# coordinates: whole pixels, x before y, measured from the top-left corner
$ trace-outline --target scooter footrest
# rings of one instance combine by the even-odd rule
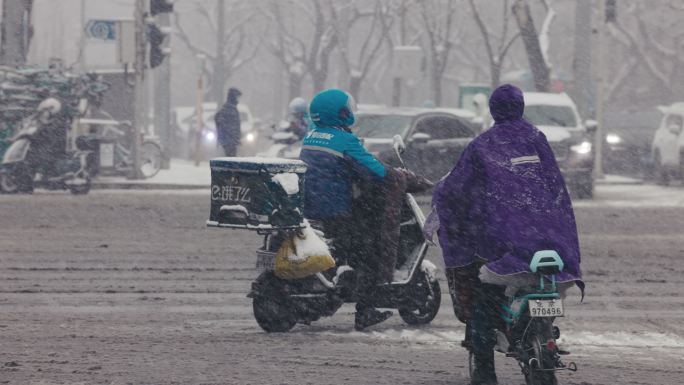
[[[514,358],[518,358],[518,354],[514,352],[507,352],[509,353],[505,353],[506,358],[507,357]]]
[[[571,354],[570,351],[559,349],[558,348],[557,353],[560,355],[569,355]]]

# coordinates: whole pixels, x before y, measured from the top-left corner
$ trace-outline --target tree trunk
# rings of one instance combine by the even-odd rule
[[[0,42],[0,63],[5,65],[16,66],[25,64],[31,32],[30,23],[30,16],[32,5],[32,0],[4,0],[2,6],[2,15],[1,32],[2,38]]]
[[[321,91],[325,88],[325,84],[327,79],[327,71],[320,70],[318,71],[312,71],[311,75],[313,82],[314,93],[317,93]]]
[[[351,76],[349,82],[349,92],[355,100],[358,103],[363,80],[361,77],[355,76]]]
[[[491,86],[492,90],[496,89],[500,84],[501,80],[500,81],[501,75],[501,65],[502,64],[494,62],[490,63],[490,68]]]
[[[289,85],[289,101],[297,97],[301,97],[301,92],[303,77],[298,74],[294,74],[290,73],[288,81]]]
[[[439,63],[440,59],[437,54],[432,54],[432,70],[431,83],[433,102],[435,106],[440,106],[442,97],[442,83],[441,85],[442,77],[442,71],[440,71],[440,67]]]
[[[590,107],[592,82],[591,80],[592,74],[591,70],[592,32],[591,22],[592,10],[592,4],[588,1],[577,1],[575,7],[575,27],[574,48],[573,73],[574,82],[572,90],[572,95],[577,105],[581,117],[585,118],[589,118]]]
[[[534,80],[536,90],[542,92],[548,92],[550,88],[550,71],[545,61],[539,40],[539,37],[536,30],[529,5],[526,0],[517,0],[513,7],[513,12],[516,18],[527,54],[530,67]]]

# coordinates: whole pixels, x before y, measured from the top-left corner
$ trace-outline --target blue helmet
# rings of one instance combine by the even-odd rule
[[[335,127],[346,128],[353,125],[355,121],[354,111],[356,110],[356,104],[352,96],[344,91],[337,89],[328,89],[317,94],[313,99],[309,108],[311,119],[318,127]]]

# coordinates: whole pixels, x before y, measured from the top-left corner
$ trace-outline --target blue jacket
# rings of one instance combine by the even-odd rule
[[[355,135],[336,128],[316,127],[304,138],[300,159],[307,163],[308,167],[305,177],[305,217],[316,220],[329,219],[350,213],[352,197],[352,186],[355,179],[382,181],[385,176],[385,166],[369,154]]]

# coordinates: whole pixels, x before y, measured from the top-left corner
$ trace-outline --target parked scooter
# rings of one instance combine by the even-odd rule
[[[92,152],[82,150],[89,147],[86,137],[79,137],[76,141],[77,151],[66,153],[66,132],[71,120],[60,115],[63,107],[61,102],[53,98],[48,98],[40,104],[35,114],[24,121],[24,125],[14,137],[10,139],[11,145],[3,156],[2,167],[0,171],[0,189],[6,193],[31,193],[35,187],[40,187],[53,190],[62,190],[67,189],[73,194],[87,194],[91,186],[91,177],[95,161]]]
[[[217,159],[212,161],[212,214],[207,226],[253,230],[264,236],[264,244],[257,252],[257,269],[263,271],[253,283],[248,297],[252,298],[254,316],[260,327],[267,332],[287,332],[298,323],[309,324],[324,316],[331,316],[345,303],[356,302],[356,271],[346,264],[347,256],[332,252],[338,268],[299,279],[281,279],[274,274],[276,254],[284,240],[293,233],[301,231],[304,221],[301,215],[302,190],[305,185],[303,176],[307,166],[299,160],[273,160],[255,158],[251,161],[242,163],[228,159]],[[378,308],[397,308],[402,320],[411,325],[427,324],[433,320],[440,308],[441,292],[437,279],[435,266],[425,259],[428,247],[422,233],[425,217],[412,195],[407,193],[402,203],[399,248],[393,281],[378,285],[371,305]],[[277,173],[295,174],[299,179],[299,190],[288,187],[292,195],[288,195],[285,187],[280,187],[275,182]],[[395,147],[398,157],[402,147],[401,138],[396,138]]]

